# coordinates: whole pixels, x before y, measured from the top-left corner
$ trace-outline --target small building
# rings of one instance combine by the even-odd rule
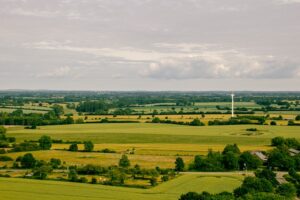
[[[296,156],[294,155],[300,154],[300,151],[292,148],[291,149],[290,147],[289,152],[291,156]]]
[[[267,162],[268,158],[267,156],[260,151],[252,151],[251,154],[256,156],[261,160],[264,162]]]

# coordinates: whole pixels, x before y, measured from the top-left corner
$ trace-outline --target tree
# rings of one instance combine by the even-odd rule
[[[234,194],[238,197],[243,196],[248,193],[268,192],[272,192],[273,191],[273,187],[272,185],[267,179],[254,177],[246,177],[241,185],[242,186],[234,190]]]
[[[285,144],[285,139],[282,137],[274,137],[276,138],[272,138],[271,143],[272,146],[281,146]]]
[[[24,168],[32,168],[34,167],[36,163],[36,159],[34,157],[31,153],[29,153],[25,154],[21,159],[20,157],[21,167]]]
[[[84,144],[84,151],[88,152],[92,152],[94,148],[94,144],[90,141],[85,141]]]
[[[276,172],[275,174],[272,170],[268,169],[262,169],[264,170],[257,171],[255,172],[255,176],[259,178],[263,178],[271,182],[273,186],[274,185],[275,186],[279,184],[276,178]]]
[[[74,120],[71,116],[67,116],[67,117],[68,118],[64,119],[64,123],[67,124],[74,124],[75,121]]]
[[[155,177],[151,177],[150,182],[151,186],[156,186],[157,184],[157,178]]]
[[[5,137],[6,132],[6,128],[5,128],[2,126],[0,126],[0,140],[6,140],[6,135]]]
[[[72,168],[71,170],[70,168],[68,175],[68,179],[73,182],[79,181],[78,180],[78,175],[76,169]]]
[[[69,151],[73,151],[74,152],[78,151],[78,147],[77,143],[74,143],[70,145],[69,150]]]
[[[91,184],[97,184],[98,182],[97,178],[96,177],[92,177],[91,182]]]
[[[126,168],[130,166],[130,161],[126,155],[124,155],[126,154],[122,155],[121,159],[119,161],[119,166],[122,167]]]
[[[52,158],[51,157],[50,164],[54,169],[57,169],[61,164],[61,160],[60,159]]]
[[[195,119],[191,122],[190,123],[191,126],[203,126],[204,124],[197,118]]]
[[[223,160],[224,168],[228,170],[237,170],[239,168],[239,164],[238,160],[239,162],[238,156],[237,154],[231,151],[228,152],[223,155]]]
[[[60,118],[59,117],[64,114],[64,110],[62,106],[55,104],[57,105],[52,106],[52,108],[56,116],[56,117]]]
[[[275,148],[277,149],[272,150],[268,158],[268,164],[270,167],[277,168],[280,170],[288,170],[292,168],[295,168],[295,161],[290,157],[288,151],[284,148],[280,148],[282,149]]]
[[[240,169],[242,169],[246,167],[246,168],[251,170],[252,169],[256,169],[260,166],[262,165],[261,159],[260,161],[256,156],[255,156],[250,153],[251,152],[245,151],[247,152],[243,152],[240,156],[239,159],[238,163],[239,162]]]
[[[276,193],[278,193],[278,194],[286,197],[291,199],[295,197],[296,197],[296,189],[294,185],[290,183],[284,183],[280,185],[279,185],[277,189],[276,188]]]
[[[197,170],[201,170],[202,164],[202,159],[200,155],[196,155],[194,158],[194,163],[193,168]]]
[[[277,125],[276,121],[272,121],[271,120],[270,125],[275,126]]]
[[[236,145],[238,144],[235,144],[231,145],[233,144],[230,144],[226,145],[222,153],[223,155],[230,151],[237,154],[240,154],[240,150],[238,146]]]
[[[296,121],[300,121],[300,115],[297,115],[295,119]]]
[[[120,184],[124,184],[125,180],[126,180],[126,176],[125,173],[124,173],[118,169],[116,168],[111,170],[110,170],[108,174],[110,178],[111,183],[113,184],[115,183]]]
[[[51,166],[47,165],[43,165],[39,167],[34,169],[33,172],[34,173],[33,176],[39,179],[43,180],[47,178],[48,174],[52,172],[52,170],[53,170]]]
[[[179,172],[179,171],[183,171],[185,166],[183,159],[181,157],[177,157],[175,163],[175,170]]]
[[[200,200],[200,195],[198,193],[194,192],[188,192],[188,193],[181,195],[180,199],[178,200]]]
[[[42,150],[47,150],[51,149],[52,145],[52,141],[50,136],[47,136],[45,135],[41,137],[38,141],[39,141],[39,145]]]

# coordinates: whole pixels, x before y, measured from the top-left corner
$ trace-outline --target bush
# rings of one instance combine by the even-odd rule
[[[38,144],[31,142],[22,142],[24,143],[16,144],[14,145],[12,151],[16,152],[29,151],[35,151],[40,150],[40,148]]]
[[[92,184],[97,184],[98,182],[97,178],[93,177],[92,176],[91,183]]]
[[[50,160],[50,165],[55,169],[57,169],[61,164],[61,160],[60,159],[52,158]]]
[[[0,156],[0,161],[4,162],[9,161],[13,161],[13,159],[11,157],[7,156]]]
[[[169,176],[167,175],[165,175],[161,177],[161,181],[164,182],[168,181],[169,180]]]
[[[16,138],[14,137],[7,137],[7,141],[10,143],[16,142]]]
[[[248,131],[252,131],[253,132],[258,131],[257,128],[249,128],[245,130]]]
[[[116,151],[106,148],[104,149],[103,149],[99,152],[104,153],[116,153]]]
[[[9,147],[9,143],[7,141],[1,140],[0,141],[0,148],[8,148]]]
[[[5,154],[6,152],[6,150],[4,149],[0,149],[0,154]]]
[[[204,126],[204,123],[203,123],[197,118],[195,119],[191,122],[190,123],[191,126]]]
[[[152,177],[150,180],[151,187],[152,186],[156,186],[157,184],[157,178],[156,177]]]
[[[278,193],[280,195],[284,196],[288,198],[292,198],[296,197],[296,189],[294,185],[290,183],[284,183],[280,185],[279,185],[277,189],[276,188],[276,193]]]
[[[85,177],[80,177],[78,180],[78,182],[83,183],[87,183],[88,181],[89,180]]]

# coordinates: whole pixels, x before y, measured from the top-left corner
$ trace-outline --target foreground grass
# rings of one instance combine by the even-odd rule
[[[228,191],[230,192],[241,184],[243,177],[239,175],[225,176],[216,176],[210,175],[206,176],[190,174],[192,175],[183,175],[175,179],[150,189],[138,189],[119,187],[96,185],[50,181],[43,181],[22,179],[6,178],[0,178],[0,192],[1,190],[0,200],[41,200],[39,199],[48,200],[55,200],[59,199],[64,200],[93,200],[91,199],[106,200],[110,199],[117,200],[146,200],[150,199],[163,200],[176,200],[183,193],[190,191],[197,191],[195,192],[207,191],[212,193],[216,193],[224,191]]]
[[[8,132],[8,136],[16,137],[18,142],[25,140],[36,140],[43,135],[48,135],[55,139],[71,140],[72,141],[76,140],[78,141],[91,140],[95,143],[101,144],[108,143],[123,144],[136,143],[157,143],[180,144],[194,144],[217,145],[223,145],[231,143],[236,143],[240,145],[257,146],[269,145],[271,138],[278,136],[291,137],[300,138],[299,131],[300,131],[300,127],[284,126],[273,126],[251,125],[219,126],[210,126],[198,127],[174,125],[162,124],[152,124],[139,123],[135,124],[89,124],[53,126],[43,126],[35,130],[23,129],[23,127],[17,127],[9,128]],[[259,132],[247,132],[246,128],[257,128]]]

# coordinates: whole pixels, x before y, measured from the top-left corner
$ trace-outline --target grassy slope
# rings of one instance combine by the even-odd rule
[[[76,125],[48,126],[40,127],[36,130],[26,130],[22,128],[10,128],[7,135],[16,137],[18,141],[34,139],[38,139],[42,135],[48,135],[55,139],[72,140],[91,140],[95,143],[116,143],[120,144],[137,143],[157,143],[180,144],[220,144],[237,143],[241,145],[266,145],[270,144],[270,139],[276,136],[293,137],[300,138],[299,131],[300,131],[300,127],[274,126],[237,125],[235,126],[210,126],[198,127],[162,124],[146,124],[142,123],[138,124],[90,124]],[[245,135],[248,127],[257,128],[260,135],[252,136]]]
[[[25,180],[27,179],[0,178],[0,187],[1,191],[0,200],[4,200],[8,199],[13,200],[54,200],[58,199],[65,200],[90,200],[94,199],[101,200],[107,200],[111,199],[118,200],[146,200],[150,199],[165,200],[176,200],[183,193],[190,191],[195,191],[200,192],[205,190],[214,193],[225,191],[231,191],[240,185],[242,177],[236,175],[220,177],[192,175],[185,175],[151,189],[138,189],[97,185],[93,185],[73,183],[49,181]]]

